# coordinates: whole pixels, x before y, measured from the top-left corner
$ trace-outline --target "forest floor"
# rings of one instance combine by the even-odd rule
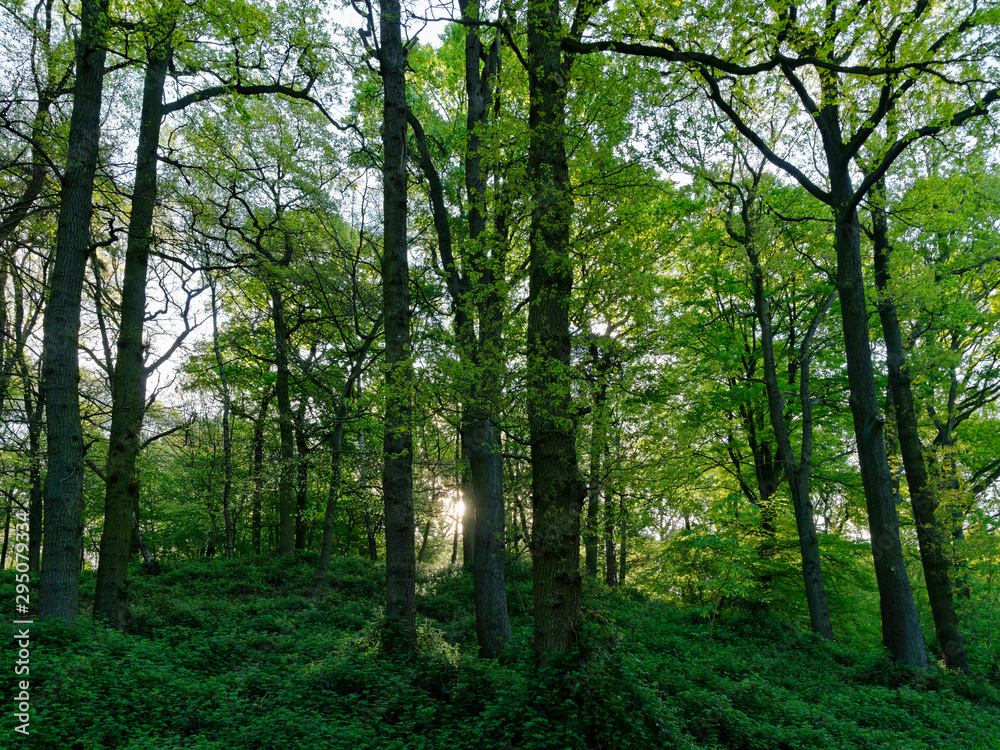
[[[419,653],[404,659],[389,658],[378,649],[383,569],[376,563],[351,558],[332,561],[327,592],[314,603],[305,597],[316,555],[305,554],[281,560],[168,562],[160,577],[133,576],[131,592],[133,620],[128,634],[106,629],[84,617],[73,627],[36,622],[32,627],[30,737],[14,734],[9,709],[0,747],[63,750],[172,750],[176,748],[323,750],[455,749],[724,748],[733,750],[866,749],[1000,750],[1000,675],[951,675],[937,668],[921,673],[891,664],[882,653],[829,644],[763,612],[722,614],[712,622],[701,614],[599,587],[588,591],[578,655],[543,672],[532,665],[529,568],[512,565],[507,572],[514,640],[500,664],[476,659],[471,574],[449,568],[424,571],[418,580]],[[14,601],[13,576],[6,570],[0,580],[0,597]],[[15,651],[9,640],[0,665],[13,676]],[[82,595],[86,607],[93,595],[94,577],[85,574]]]

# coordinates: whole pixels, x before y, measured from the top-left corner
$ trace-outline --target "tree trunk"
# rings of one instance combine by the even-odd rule
[[[534,650],[541,665],[572,647],[578,633],[582,592],[579,558],[581,512],[586,490],[579,477],[575,439],[575,423],[570,413],[571,397],[569,305],[573,283],[570,236],[573,208],[565,143],[566,86],[570,75],[560,50],[561,25],[559,0],[540,0],[527,6],[530,111],[528,172],[533,191],[529,246],[529,299],[527,355],[527,399],[531,447],[533,527],[532,536],[534,623]]]
[[[889,244],[884,181],[879,181],[871,192],[875,203],[871,210],[874,245],[875,279],[879,294],[878,308],[887,354],[888,376],[894,408],[897,435],[916,525],[919,550],[938,642],[947,667],[968,673],[969,666],[960,629],[949,575],[950,561],[945,548],[945,535],[943,527],[936,517],[937,500],[930,482],[920,440],[909,371],[905,359],[901,329],[895,305],[888,287],[890,282],[889,259],[891,248]]]
[[[283,302],[278,285],[272,285],[270,290],[275,341],[276,376],[275,391],[278,411],[281,458],[279,473],[278,508],[278,555],[292,554],[295,543],[294,484],[294,416],[292,410],[290,396],[288,355],[287,351],[289,334],[285,320]]]
[[[485,658],[497,658],[511,637],[504,571],[505,554],[504,550],[505,516],[502,483],[502,462],[501,449],[494,426],[487,416],[469,427],[472,440],[470,460],[476,510],[475,550],[473,572],[477,635],[480,655]]]
[[[340,493],[341,477],[341,459],[344,427],[347,415],[347,402],[340,398],[336,410],[336,421],[330,441],[331,463],[331,476],[325,515],[323,539],[319,558],[312,582],[309,595],[313,599],[317,598],[321,592],[328,570],[333,548],[337,505]]]
[[[474,560],[476,517],[472,475],[469,465],[468,449],[465,437],[466,429],[463,425],[459,432],[461,458],[459,467],[460,471],[460,494],[463,510],[461,519],[462,533],[462,561],[464,566],[471,566]],[[466,412],[463,408],[462,421],[466,422]]]
[[[256,557],[260,557],[262,553],[262,509],[264,489],[263,457],[264,447],[264,425],[272,393],[269,389],[262,397],[253,425],[251,478],[253,490],[251,502],[251,536],[252,552]]]
[[[815,318],[800,347],[799,356],[800,373],[799,377],[800,405],[802,412],[802,439],[799,462],[796,464],[785,416],[785,402],[778,383],[774,349],[772,324],[759,255],[750,236],[745,247],[751,266],[751,276],[756,314],[761,328],[761,342],[770,421],[781,462],[789,482],[799,541],[801,568],[812,630],[828,640],[833,640],[832,625],[822,572],[821,560],[809,489],[812,455],[812,407],[809,372],[811,357],[809,350],[816,328],[832,302],[831,296]]]
[[[162,120],[164,83],[171,53],[170,40],[173,22],[161,17],[154,32],[162,36],[148,53],[139,130],[136,177],[131,206],[121,300],[120,321],[112,387],[112,413],[106,469],[105,509],[93,614],[117,627],[125,627],[127,617],[126,580],[129,554],[131,549],[134,508],[138,503],[139,481],[136,465],[145,410],[146,378],[143,336],[149,251],[157,189],[157,151]]]
[[[603,381],[606,368],[600,367],[601,353],[597,344],[591,343],[590,352],[593,362],[595,377],[601,379],[595,386],[593,394],[593,415],[589,462],[589,475],[585,541],[585,554],[587,575],[596,577],[598,570],[599,522],[604,467],[601,463],[606,451],[607,429],[607,413],[606,409],[607,391],[607,383]]]
[[[777,551],[777,512],[775,501],[783,468],[769,439],[761,436],[763,425],[755,425],[751,437],[751,453],[753,457],[760,515],[760,531],[762,539],[757,549],[758,556],[762,562],[762,570],[757,578],[765,588],[769,588],[773,577],[766,562],[772,559]],[[747,410],[754,422],[763,417],[756,406]]]
[[[378,560],[377,542],[375,529],[372,514],[370,509],[366,509],[365,514],[365,524],[369,559],[374,562]]]
[[[615,521],[612,502],[614,496],[606,491],[604,502],[604,535],[605,557],[605,582],[610,587],[616,587],[618,583],[615,538]]]
[[[382,481],[386,543],[386,627],[384,645],[388,652],[413,651],[416,641],[415,618],[415,579],[414,516],[412,474],[412,380],[407,245],[407,199],[406,144],[407,112],[405,71],[406,59],[401,36],[400,0],[380,0],[380,69],[385,91],[383,113],[383,199],[384,239],[382,268],[387,400],[384,436],[384,460]]]
[[[231,505],[233,476],[232,461],[232,436],[231,395],[226,367],[222,357],[219,335],[216,284],[214,277],[210,277],[209,282],[211,294],[213,333],[213,351],[220,378],[221,392],[223,404],[222,422],[225,478],[224,482],[223,501],[224,528],[226,540],[226,558],[233,559],[235,552],[235,533],[232,520]]]
[[[306,540],[308,528],[306,520],[308,493],[308,472],[309,468],[308,457],[308,443],[305,431],[305,414],[307,401],[303,396],[295,423],[296,463],[296,488],[295,549],[303,551],[306,547]]]
[[[2,550],[0,550],[0,571],[6,569],[6,563],[9,540],[9,534],[12,518],[14,502],[14,490],[8,490],[6,494],[8,500],[4,514],[5,521],[4,526]]]
[[[465,182],[469,205],[469,262],[474,280],[473,289],[479,321],[479,341],[473,339],[470,324],[468,345],[475,350],[466,360],[475,367],[474,375],[467,380],[470,384],[464,436],[467,440],[474,513],[473,575],[478,645],[482,658],[497,658],[511,637],[504,572],[505,520],[501,449],[495,424],[494,407],[500,401],[503,370],[503,297],[498,288],[505,249],[501,246],[490,261],[487,252],[486,215],[486,183],[483,167],[481,130],[487,122],[491,92],[491,78],[495,76],[500,57],[498,44],[488,57],[485,69],[479,72],[483,49],[478,28],[470,27],[466,33],[465,56],[465,77],[468,105],[466,126],[468,135],[465,159]],[[460,7],[464,18],[473,22],[479,21],[479,4],[461,0]]]
[[[971,598],[971,590],[968,580],[968,569],[957,552],[956,545],[961,543],[964,539],[965,509],[957,504],[948,514],[950,526],[950,549],[948,555],[951,560],[951,577],[954,583],[954,592],[958,598],[967,600]],[[945,460],[937,463],[938,482],[950,493],[957,496],[961,486],[957,465],[953,455],[947,455]],[[938,434],[935,439],[935,447],[949,450],[954,448],[954,436],[950,419],[938,425]],[[957,380],[954,372],[952,372],[953,387],[957,389]]]
[[[628,514],[625,505],[625,498],[623,493],[619,497],[620,531],[620,570],[618,578],[618,585],[621,586],[625,584],[627,569],[627,540],[628,536],[627,519]]]
[[[417,561],[420,563],[426,562],[425,558],[430,534],[432,527],[432,520],[427,520],[422,531],[420,548],[417,554]]]
[[[145,568],[146,572],[151,575],[159,575],[160,569],[153,550],[149,546],[144,536],[141,531],[138,512],[135,512],[133,516],[133,538],[137,546]]]
[[[75,621],[78,613],[79,562],[81,557],[84,448],[79,403],[79,366],[78,351],[82,289],[89,248],[93,190],[100,135],[100,118],[106,49],[103,31],[107,21],[108,0],[81,0],[81,32],[76,44],[76,77],[66,163],[63,178],[54,263],[44,321],[43,372],[47,413],[47,473],[44,490],[45,515],[44,520],[45,553],[43,557],[39,595],[39,618]]]
[[[42,400],[44,389],[40,387],[37,393],[33,393],[29,380],[29,369],[22,351],[21,362],[25,410],[28,419],[29,455],[29,508],[28,563],[30,572],[39,572],[42,537],[43,515],[43,498],[42,465],[43,461],[41,439],[44,426],[44,404]]]
[[[835,215],[834,239],[837,256],[837,287],[840,300],[851,407],[861,476],[865,494],[876,577],[880,598],[883,644],[898,661],[916,667],[927,667],[927,656],[908,577],[899,533],[898,518],[892,492],[892,479],[887,460],[883,432],[884,418],[880,415],[871,354],[866,300],[863,279],[858,216],[853,203],[854,193],[847,165],[830,156],[831,200]]]

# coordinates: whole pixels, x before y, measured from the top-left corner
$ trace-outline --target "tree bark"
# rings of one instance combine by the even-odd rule
[[[605,557],[605,583],[610,587],[616,587],[618,583],[615,537],[615,515],[612,511],[612,503],[613,497],[611,493],[605,492],[604,505],[604,535]]]
[[[579,476],[575,438],[575,422],[571,410],[569,305],[573,286],[570,234],[573,209],[565,140],[565,108],[569,69],[560,52],[560,38],[563,34],[558,0],[541,0],[529,4],[527,13],[529,73],[529,178],[533,190],[529,246],[529,299],[527,355],[527,398],[531,447],[533,525],[532,536],[534,623],[534,648],[537,660],[544,665],[573,646],[579,627],[582,587],[579,560],[581,512],[586,490]]]
[[[388,652],[409,652],[415,648],[415,552],[412,474],[412,380],[407,245],[407,199],[406,144],[407,112],[405,71],[406,57],[401,36],[401,12],[399,0],[380,0],[380,71],[384,84],[383,129],[383,212],[384,226],[382,268],[386,372],[386,414],[384,430],[384,459],[382,481],[386,543],[386,629],[384,635],[384,646]]]
[[[41,438],[45,426],[43,418],[44,410],[44,388],[40,386],[37,392],[33,392],[30,381],[30,370],[22,349],[21,356],[21,365],[25,411],[28,420],[29,456],[29,509],[28,563],[30,572],[38,572],[40,568],[40,558],[42,538],[44,491],[42,475],[43,461]]]
[[[474,495],[472,481],[472,475],[469,465],[468,449],[466,443],[464,427],[459,430],[460,448],[460,475],[459,484],[463,510],[461,518],[462,538],[462,561],[464,566],[472,566],[474,562],[475,536],[476,521]],[[465,409],[463,409],[462,420],[465,421]]]
[[[270,289],[273,327],[274,327],[276,372],[275,393],[278,411],[281,462],[279,472],[278,505],[278,543],[277,554],[282,555],[291,554],[294,550],[295,541],[294,486],[294,465],[295,457],[294,434],[294,416],[291,405],[289,380],[288,345],[288,330],[285,319],[283,302],[280,290],[275,283]]]
[[[39,595],[39,618],[75,621],[78,613],[78,595],[83,523],[82,518],[84,450],[79,401],[79,369],[78,348],[82,289],[89,249],[93,190],[100,137],[100,117],[106,53],[103,30],[107,20],[108,0],[81,0],[81,32],[76,44],[76,78],[67,154],[67,163],[63,174],[54,263],[43,329],[43,374],[47,415],[47,466],[44,526],[45,552],[43,557]]]
[[[315,599],[321,593],[328,570],[333,548],[337,505],[340,496],[341,476],[341,460],[344,428],[347,415],[347,402],[340,398],[336,410],[336,422],[330,440],[331,464],[331,476],[324,519],[324,534],[319,558],[309,593],[310,598]]]
[[[751,266],[751,277],[756,314],[761,328],[761,342],[770,421],[791,494],[799,541],[801,568],[812,630],[828,640],[833,640],[832,625],[822,572],[821,560],[809,489],[812,455],[812,407],[809,372],[811,357],[809,347],[820,320],[830,307],[832,296],[817,314],[801,345],[799,353],[799,389],[802,414],[802,440],[798,465],[795,460],[788,428],[785,419],[785,401],[778,384],[771,317],[763,282],[763,274],[758,253],[750,236],[745,247]],[[748,224],[747,233],[753,231]]]
[[[273,392],[268,388],[262,397],[253,424],[253,434],[251,444],[252,461],[251,468],[252,493],[251,504],[251,542],[253,554],[259,558],[262,553],[262,510],[265,479],[263,469],[264,437],[264,426],[269,405]]]
[[[857,210],[853,204],[854,194],[847,163],[830,152],[838,135],[833,135],[827,145],[835,223],[834,238],[837,257],[837,286],[840,302],[847,363],[848,381],[860,471],[865,494],[876,577],[880,598],[883,644],[899,662],[917,667],[927,667],[927,656],[905,565],[892,489],[892,479],[887,460],[883,432],[884,418],[880,415],[870,346],[869,329],[860,250],[860,234]],[[832,133],[839,134],[839,121],[828,123]]]
[[[139,499],[139,480],[136,465],[145,410],[146,376],[143,337],[149,252],[157,190],[157,151],[162,120],[164,84],[171,52],[170,37],[173,31],[173,20],[158,17],[155,31],[160,37],[148,52],[140,120],[135,183],[132,197],[121,299],[120,320],[112,386],[112,413],[106,469],[104,526],[100,546],[94,606],[94,614],[117,627],[125,627],[127,616],[127,569],[132,540],[134,510]]]
[[[235,533],[231,510],[233,476],[232,457],[232,402],[227,370],[223,360],[219,337],[217,296],[215,278],[209,278],[211,298],[213,333],[213,351],[220,379],[223,408],[222,419],[224,462],[223,512],[226,541],[226,557],[231,560],[235,553]]]
[[[308,528],[306,517],[308,497],[308,473],[309,467],[308,454],[309,450],[305,430],[305,413],[307,400],[302,397],[295,425],[296,461],[296,504],[295,527],[295,550],[302,550],[306,549],[306,539]]]
[[[421,563],[425,562],[426,553],[433,522],[429,519],[425,523],[422,531],[420,548],[417,554],[417,561]]]
[[[878,308],[887,354],[888,377],[895,414],[896,431],[916,526],[919,550],[938,642],[946,666],[968,673],[969,667],[955,606],[949,574],[951,564],[945,546],[945,530],[936,516],[937,500],[930,482],[920,439],[909,370],[906,361],[898,314],[890,290],[888,222],[885,207],[885,185],[883,179],[871,190],[874,201],[871,211],[873,233],[875,278],[879,294]]]
[[[476,508],[476,530],[473,572],[477,635],[480,654],[483,658],[497,658],[511,637],[504,571],[505,553],[504,549],[505,517],[502,483],[502,456],[494,425],[486,416],[470,426],[470,436],[473,442],[470,458]]]
[[[159,575],[160,569],[155,554],[148,544],[140,528],[138,510],[133,514],[133,538],[141,556],[146,572],[150,575]]]
[[[466,126],[468,137],[465,159],[465,183],[469,206],[469,263],[475,283],[471,284],[479,322],[479,339],[466,342],[475,349],[466,359],[475,369],[469,380],[470,390],[463,434],[467,441],[475,524],[473,558],[474,595],[480,655],[485,658],[497,658],[511,637],[505,585],[505,512],[502,476],[502,460],[494,409],[500,399],[503,370],[503,297],[498,287],[503,281],[504,238],[497,238],[492,259],[488,253],[488,239],[486,231],[486,181],[483,166],[481,131],[488,119],[492,80],[497,75],[500,57],[498,43],[487,57],[485,69],[480,73],[480,62],[484,52],[478,29],[470,27],[466,33],[465,52],[465,78],[468,103]],[[480,20],[478,3],[461,0],[460,7],[464,18],[473,22]]]
[[[14,491],[11,489],[6,492],[7,502],[3,517],[5,518],[3,536],[2,550],[0,550],[0,571],[6,569],[6,563],[9,540],[9,534],[13,512],[14,500]]]
[[[606,451],[608,420],[606,405],[608,385],[605,379],[607,368],[604,364],[606,360],[596,342],[590,344],[590,353],[593,364],[595,381],[593,395],[593,415],[589,457],[589,473],[586,530],[584,537],[587,575],[596,577],[598,570],[598,550],[600,534],[599,521],[604,467],[602,461]]]
[[[619,501],[620,527],[620,566],[618,580],[618,585],[621,586],[625,584],[627,572],[627,548],[628,528],[627,524],[628,516],[627,510],[625,506],[625,499],[624,494],[619,494]]]

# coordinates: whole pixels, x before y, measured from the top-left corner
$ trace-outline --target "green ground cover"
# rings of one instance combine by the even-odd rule
[[[531,646],[530,569],[514,566],[507,571],[514,639],[504,661],[495,664],[476,658],[471,575],[455,569],[423,570],[418,585],[419,653],[406,659],[389,658],[378,649],[383,569],[361,559],[334,559],[326,593],[315,604],[305,597],[315,555],[258,562],[169,562],[161,577],[132,577],[133,622],[128,633],[107,629],[84,616],[75,627],[35,623],[32,632],[32,719],[29,739],[5,730],[0,746],[61,750],[169,750],[174,748],[354,750],[429,749],[725,748],[735,750],[862,749],[869,750],[1000,750],[1000,678],[996,674],[950,675],[936,668],[922,674],[891,664],[882,653],[827,643],[763,611],[722,612],[715,620],[627,591],[589,588],[579,651],[568,660],[541,672],[534,666]],[[13,579],[4,572],[0,594],[13,601]],[[13,648],[5,648],[2,656],[6,674],[13,674]],[[93,574],[84,574],[84,598],[93,594]]]

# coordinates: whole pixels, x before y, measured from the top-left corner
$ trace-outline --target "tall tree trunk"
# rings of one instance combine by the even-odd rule
[[[479,322],[479,340],[474,341],[470,324],[468,344],[475,350],[466,360],[476,369],[466,382],[470,384],[463,437],[467,440],[475,524],[473,558],[474,595],[480,655],[485,658],[497,658],[511,637],[504,572],[505,520],[501,449],[495,422],[494,408],[500,399],[503,370],[503,297],[498,287],[503,281],[504,238],[497,238],[496,250],[490,258],[486,230],[486,181],[483,166],[482,130],[488,119],[492,82],[497,78],[499,62],[499,40],[487,57],[485,69],[480,72],[480,62],[484,52],[478,29],[471,26],[466,33],[465,52],[465,76],[468,105],[466,125],[468,136],[465,158],[465,183],[469,206],[469,262],[475,282],[473,288]],[[471,22],[479,21],[479,3],[459,0],[463,17]]]
[[[154,552],[150,547],[141,530],[139,523],[139,515],[137,510],[133,516],[133,538],[143,561],[144,568],[149,575],[158,575],[160,571],[159,565]]]
[[[628,516],[627,510],[625,506],[625,497],[623,492],[619,497],[620,533],[620,569],[618,579],[618,585],[624,585],[627,573],[627,550],[628,528],[627,524]]]
[[[751,265],[751,276],[756,315],[761,328],[761,342],[770,421],[791,494],[799,541],[801,567],[811,625],[814,632],[829,640],[833,638],[832,625],[822,572],[821,560],[809,489],[812,455],[812,407],[809,372],[811,359],[809,349],[817,327],[832,302],[832,296],[828,298],[822,310],[818,312],[800,347],[799,356],[799,378],[800,406],[802,413],[802,440],[799,463],[796,464],[785,416],[784,397],[779,387],[774,351],[772,321],[763,282],[763,271],[752,234],[746,238],[745,250]]]
[[[275,391],[278,411],[281,458],[279,473],[278,508],[278,546],[277,551],[279,555],[291,554],[294,550],[295,541],[294,486],[294,465],[295,457],[294,434],[294,416],[291,405],[289,380],[288,343],[289,336],[284,313],[284,307],[280,289],[274,284],[270,290],[275,341],[276,378]]]
[[[465,427],[459,429],[460,452],[459,477],[460,496],[462,500],[462,514],[461,518],[462,534],[462,561],[464,566],[473,566],[474,559],[476,518],[472,475],[469,465],[468,449],[465,437]],[[466,406],[462,412],[462,422],[466,421]]]
[[[217,293],[215,277],[210,277],[209,281],[211,296],[212,317],[213,349],[217,369],[219,373],[223,406],[222,421],[224,461],[223,511],[226,542],[226,558],[233,559],[235,552],[235,535],[231,510],[233,478],[232,455],[232,414],[231,393],[228,380],[228,374],[223,358],[219,338]]]
[[[12,518],[14,502],[14,491],[9,489],[6,493],[7,498],[7,502],[4,514],[4,525],[2,550],[0,550],[0,571],[6,569],[6,563],[9,540],[9,534]]]
[[[590,353],[597,381],[594,386],[593,397],[593,415],[589,457],[589,474],[586,531],[584,537],[587,575],[596,577],[598,571],[599,521],[604,467],[602,461],[606,451],[607,429],[607,383],[604,379],[607,368],[600,366],[605,361],[596,342],[590,344]]]
[[[763,565],[758,577],[764,588],[771,586],[772,577],[767,561],[771,560],[777,551],[777,512],[775,501],[780,483],[783,468],[768,438],[761,436],[763,425],[755,425],[751,437],[751,452],[754,462],[755,475],[760,513],[760,528],[761,540],[756,552]],[[763,414],[759,414],[757,404],[751,409],[747,410],[754,422],[763,418]]]
[[[420,548],[417,554],[417,562],[422,563],[426,561],[425,558],[433,522],[431,520],[427,520],[422,531]]]
[[[337,505],[340,496],[341,476],[341,463],[343,435],[347,413],[347,402],[339,398],[336,409],[336,422],[330,440],[331,466],[330,464],[331,476],[324,519],[324,531],[320,555],[310,588],[309,597],[315,599],[321,593],[328,570],[333,548]]]
[[[264,426],[268,409],[273,392],[269,388],[262,397],[253,424],[253,432],[251,444],[252,459],[251,468],[252,493],[251,504],[251,545],[254,556],[260,557],[262,553],[262,510],[265,478],[263,469],[264,437]]]
[[[157,151],[163,112],[164,83],[171,53],[170,39],[173,29],[172,20],[160,18],[155,31],[160,37],[148,52],[140,119],[135,186],[132,197],[121,299],[120,321],[112,387],[112,413],[106,469],[105,510],[93,614],[117,627],[124,627],[127,619],[126,580],[129,554],[131,549],[134,511],[139,495],[139,479],[136,465],[145,410],[146,378],[143,337],[149,252],[157,187]]]
[[[478,507],[482,495],[475,484],[477,475],[480,481],[489,474],[482,471],[474,473],[471,466],[474,459],[472,453],[479,449],[472,437],[475,423],[482,419],[482,410],[476,402],[475,383],[482,375],[477,366],[479,353],[476,340],[473,317],[470,312],[472,292],[470,281],[460,270],[453,253],[450,220],[445,201],[442,183],[430,155],[422,125],[414,115],[408,112],[407,119],[413,130],[419,153],[421,168],[428,182],[433,219],[438,238],[438,246],[453,307],[457,347],[461,368],[458,386],[461,413],[456,450],[459,456],[459,484],[462,503],[462,541],[463,565],[474,567]],[[478,180],[479,192],[470,191],[470,244],[479,243],[484,224],[481,210],[482,190],[479,159],[472,159],[473,179]],[[471,93],[470,109],[482,95],[478,89]],[[468,73],[470,50],[467,35],[466,52]],[[467,155],[466,163],[468,187],[470,160]],[[470,142],[479,137],[470,130]],[[478,79],[478,53],[475,64]]]
[[[529,114],[530,137],[528,167],[533,192],[530,230],[527,365],[528,374],[527,397],[531,447],[533,527],[532,534],[534,625],[534,651],[541,665],[572,647],[578,631],[582,592],[579,556],[581,513],[585,492],[578,470],[574,420],[570,413],[571,397],[569,305],[573,284],[570,232],[573,209],[565,144],[565,110],[569,67],[564,62],[559,44],[563,34],[558,0],[541,0],[528,4]]]
[[[961,505],[955,505],[948,514],[950,527],[950,549],[948,555],[951,560],[951,576],[954,583],[954,591],[958,598],[967,600],[971,598],[971,590],[968,580],[968,570],[955,547],[964,540],[964,527],[966,511]],[[956,497],[961,487],[957,464],[951,451],[955,447],[952,420],[948,419],[938,425],[938,434],[935,439],[935,447],[949,452],[942,461],[937,462],[938,483]],[[953,388],[957,389],[957,377],[952,372]]]
[[[407,112],[405,72],[406,58],[401,36],[401,13],[399,0],[380,0],[380,70],[384,85],[383,130],[383,199],[384,239],[382,267],[386,373],[386,413],[384,435],[384,460],[382,481],[386,543],[386,616],[388,624],[384,646],[389,652],[412,651],[416,642],[415,617],[415,577],[414,516],[412,474],[412,379],[407,244],[407,194],[406,149]]]
[[[888,222],[885,207],[885,183],[881,179],[872,190],[873,204],[871,211],[874,246],[875,279],[879,294],[878,308],[887,354],[888,376],[894,408],[897,435],[916,525],[918,544],[937,637],[946,666],[968,673],[969,666],[960,629],[949,575],[950,561],[945,546],[945,531],[936,516],[937,500],[930,482],[920,439],[909,370],[905,358],[901,329],[896,308],[890,289]]]
[[[76,77],[66,163],[63,178],[54,263],[43,327],[43,374],[47,412],[47,472],[45,488],[44,547],[39,595],[39,618],[75,621],[78,613],[79,563],[82,551],[82,516],[84,449],[79,403],[79,367],[78,350],[82,288],[89,249],[93,191],[100,136],[100,116],[106,52],[103,30],[107,22],[108,0],[81,0],[81,32],[76,44]]]
[[[860,471],[865,494],[876,577],[880,598],[883,643],[897,661],[916,667],[927,667],[927,656],[905,564],[883,434],[884,418],[880,415],[871,353],[866,299],[863,278],[858,217],[848,164],[832,153],[829,158],[831,184],[831,203],[835,217],[834,239],[837,258],[837,287],[840,300],[850,395],[849,401],[853,418]],[[832,150],[839,135],[839,121],[826,122],[833,135],[827,147]]]
[[[365,510],[365,524],[369,559],[374,562],[378,560],[378,555],[376,531],[371,509],[370,508]]]
[[[37,392],[32,392],[29,367],[22,351],[21,356],[21,366],[24,395],[25,413],[28,419],[29,454],[29,518],[28,555],[29,571],[39,572],[42,537],[44,491],[43,493],[42,465],[43,461],[41,439],[44,428],[43,416],[44,412],[44,388],[40,386]]]
[[[308,456],[308,443],[305,431],[305,413],[308,399],[302,397],[295,425],[296,461],[296,501],[295,530],[295,549],[303,551],[306,547],[306,540],[308,528],[306,518],[308,495],[308,471],[309,467]]]
[[[605,582],[610,588],[618,585],[616,548],[615,539],[615,513],[613,513],[613,494],[605,491],[604,506],[604,535],[605,557]]]
[[[495,428],[490,417],[485,417],[476,421],[469,429],[473,444],[470,454],[470,461],[476,507],[476,529],[473,573],[477,636],[481,656],[485,658],[497,658],[511,637],[504,571],[505,553],[504,549],[505,517],[502,483],[502,455]]]

